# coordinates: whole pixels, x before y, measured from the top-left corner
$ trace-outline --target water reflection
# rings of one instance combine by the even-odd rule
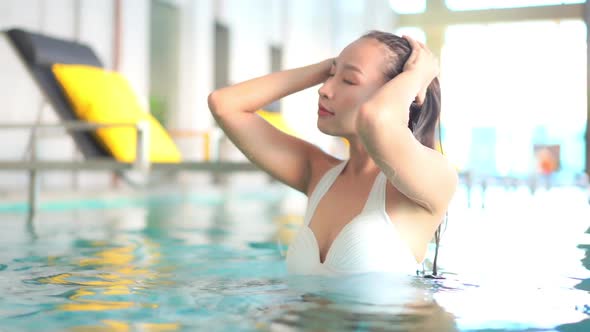
[[[80,326],[69,329],[74,332],[91,331],[110,331],[119,332],[136,331],[154,332],[175,331],[179,330],[180,326],[178,323],[131,323],[122,321],[110,320],[102,320],[102,325],[86,326]]]
[[[414,277],[372,274],[340,278],[306,277],[288,277],[287,282],[291,291],[302,292],[301,302],[284,310],[270,322],[271,326],[280,326],[308,330],[322,329],[338,331],[356,331],[360,330],[393,331],[458,331],[454,315],[448,312],[433,299],[432,294],[433,282]]]
[[[311,301],[316,305],[300,310],[288,310],[284,312],[282,317],[278,318],[271,322],[270,327],[288,327],[300,330],[354,331],[362,330],[385,331],[442,331],[458,331],[453,315],[447,312],[435,302],[409,303],[395,312],[358,312],[335,305],[322,299],[305,300]]]
[[[30,283],[53,285],[62,285],[72,289],[60,295],[67,301],[56,305],[51,309],[55,313],[59,312],[111,312],[115,310],[138,308],[153,309],[158,308],[158,304],[153,302],[144,302],[137,295],[141,290],[159,283],[160,273],[156,267],[160,259],[159,245],[146,238],[140,238],[128,235],[124,235],[111,242],[107,241],[93,241],[79,240],[74,243],[75,252],[87,254],[68,263],[74,267],[71,272],[33,279]]]
[[[579,244],[577,247],[585,252],[584,257],[580,260],[582,264],[586,269],[590,271],[590,243],[586,243],[588,244]],[[582,280],[578,285],[574,286],[578,289],[585,290],[590,292],[590,278]],[[590,235],[590,227],[586,230],[585,234],[586,234]]]
[[[0,288],[6,290],[0,300],[0,327],[13,326],[29,329],[34,324],[61,330],[168,330],[183,329],[216,330],[227,328],[238,330],[309,330],[446,331],[494,328],[499,330],[556,328],[563,331],[584,331],[588,329],[589,281],[588,205],[578,205],[577,196],[570,194],[564,202],[557,204],[564,195],[539,192],[536,197],[519,200],[511,193],[494,202],[492,194],[488,198],[488,210],[461,208],[456,202],[451,211],[449,227],[443,236],[441,264],[446,274],[446,280],[403,279],[369,276],[334,279],[287,277],[283,254],[303,220],[302,214],[281,201],[257,199],[223,199],[205,204],[190,202],[90,211],[81,210],[52,214],[41,214],[35,222],[35,238],[29,235],[16,218],[0,220]],[[563,210],[575,216],[563,220]]]
[[[40,295],[37,300],[37,310],[12,317],[13,323],[24,324],[18,317],[31,317],[35,320],[49,319],[47,323],[54,319],[61,322],[53,327],[59,326],[63,329],[81,326],[85,328],[108,329],[121,329],[132,322],[125,320],[113,320],[118,316],[126,316],[130,313],[156,310],[160,306],[154,300],[141,295],[147,289],[168,284],[168,272],[159,268],[161,256],[160,244],[149,237],[136,233],[145,229],[148,215],[143,208],[129,208],[121,210],[89,211],[84,212],[74,211],[71,216],[65,217],[62,213],[37,216],[34,229],[37,237],[28,242],[28,248],[38,254],[46,247],[51,251],[60,253],[37,259],[35,263],[40,263],[40,267],[30,266],[41,274],[45,271],[59,272],[21,281],[40,294],[45,292],[41,289],[54,290],[59,294],[49,295],[54,301]],[[146,319],[145,323],[135,320],[135,324],[143,324],[147,327],[158,327],[160,323],[153,323]],[[168,328],[177,323],[162,323]],[[97,325],[87,324],[95,321],[101,323]],[[91,317],[85,318],[88,313],[94,313]],[[80,325],[78,321],[86,321]]]
[[[573,332],[590,331],[590,318],[588,318],[578,322],[573,323],[560,325],[556,328],[560,331],[569,332]],[[577,248],[584,250],[585,254],[581,261],[583,266],[588,270],[590,270],[590,244],[580,244]],[[583,279],[573,287],[580,290],[587,291],[587,294],[590,294],[590,278]],[[576,309],[581,312],[590,317],[590,300],[584,303],[580,303]],[[588,228],[585,233],[590,235],[590,228]]]

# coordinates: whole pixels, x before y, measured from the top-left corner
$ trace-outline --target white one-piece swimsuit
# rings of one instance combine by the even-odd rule
[[[381,172],[377,175],[362,212],[344,226],[332,243],[325,257],[325,261],[321,262],[318,242],[309,225],[318,203],[333,184],[346,165],[345,161],[328,171],[323,176],[310,196],[303,224],[288,249],[286,259],[287,269],[290,274],[305,275],[330,275],[381,272],[415,275],[417,270],[420,266],[409,247],[403,240],[386,212],[385,203],[387,177]]]

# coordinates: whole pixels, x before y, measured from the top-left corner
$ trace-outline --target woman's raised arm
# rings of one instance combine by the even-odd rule
[[[311,164],[313,159],[320,158],[325,155],[320,149],[307,142],[284,133],[274,127],[259,116],[254,112],[276,100],[296,92],[318,84],[327,79],[332,62],[332,58],[315,64],[295,69],[278,72],[250,80],[214,91],[209,95],[208,100],[209,107],[217,122],[234,144],[244,153],[247,158],[276,179],[301,192],[306,193],[311,172]]]

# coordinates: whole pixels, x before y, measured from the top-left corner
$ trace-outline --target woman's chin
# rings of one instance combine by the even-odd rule
[[[318,124],[318,127],[319,131],[326,135],[336,137],[340,137],[345,138],[351,136],[351,133],[347,134],[347,132],[342,130],[341,128],[337,128],[322,126]]]
[[[338,136],[335,130],[332,129],[334,128],[326,128],[326,126],[321,126],[323,125],[318,124],[318,128],[321,133],[331,136]]]

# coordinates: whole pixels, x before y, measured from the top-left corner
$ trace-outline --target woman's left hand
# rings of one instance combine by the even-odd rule
[[[412,49],[412,53],[404,65],[403,70],[405,72],[413,71],[421,77],[423,83],[421,88],[416,97],[416,103],[422,105],[425,99],[426,92],[428,87],[434,78],[438,76],[439,72],[439,67],[437,58],[424,44],[405,35],[402,37],[408,41]]]

